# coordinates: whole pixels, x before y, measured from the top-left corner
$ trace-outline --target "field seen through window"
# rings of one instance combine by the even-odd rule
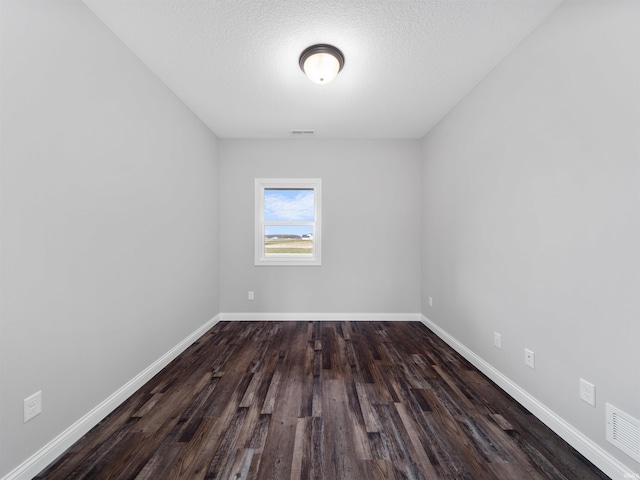
[[[305,238],[295,235],[275,236],[269,235],[265,235],[265,254],[313,254],[313,239],[307,237]]]

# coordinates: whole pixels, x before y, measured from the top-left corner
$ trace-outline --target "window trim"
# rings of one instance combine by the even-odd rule
[[[255,251],[254,262],[255,266],[321,266],[321,178],[255,178],[255,234],[254,245]],[[314,189],[314,222],[301,222],[292,221],[276,222],[265,222],[264,217],[264,189]],[[269,225],[313,225],[313,254],[265,254],[264,238],[264,228]]]

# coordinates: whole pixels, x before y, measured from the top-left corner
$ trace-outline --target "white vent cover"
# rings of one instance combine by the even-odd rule
[[[639,463],[640,461],[640,421],[611,405],[606,403],[606,439],[611,443],[630,456]]]
[[[313,130],[291,130],[289,135],[296,137],[310,137],[315,135],[315,131]]]

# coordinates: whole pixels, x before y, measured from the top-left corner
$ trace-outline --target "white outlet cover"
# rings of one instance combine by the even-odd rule
[[[530,368],[535,369],[535,355],[533,351],[525,348],[525,365],[529,366]]]
[[[43,392],[39,391],[34,394],[24,399],[24,424],[30,420],[41,413],[42,409],[42,399],[41,394]]]
[[[502,348],[501,343],[501,334],[494,332],[494,346],[499,349],[501,349]]]
[[[596,386],[593,384],[581,378],[580,379],[580,390],[579,394],[581,399],[585,402],[594,407],[595,407]]]

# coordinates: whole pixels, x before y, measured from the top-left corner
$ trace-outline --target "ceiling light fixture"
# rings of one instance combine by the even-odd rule
[[[316,44],[305,49],[300,56],[299,61],[300,67],[310,80],[315,83],[322,84],[328,83],[334,79],[344,66],[344,57],[341,51],[335,47],[327,44]]]

